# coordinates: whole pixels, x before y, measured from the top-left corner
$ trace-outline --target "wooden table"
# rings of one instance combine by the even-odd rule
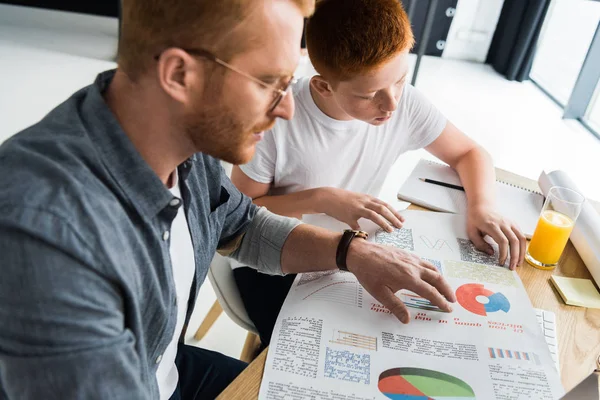
[[[554,312],[557,318],[559,350],[559,356],[562,383],[566,391],[570,390],[596,368],[596,362],[600,354],[600,310],[565,305],[561,298],[550,282],[551,275],[592,279],[590,274],[571,242],[569,242],[556,269],[552,271],[543,271],[532,267],[525,262],[517,268],[517,272],[522,280],[531,301],[534,307]],[[267,350],[265,350],[251,363],[249,367],[233,381],[218,398],[223,400],[246,399],[257,399],[266,360]],[[506,182],[539,191],[539,187],[535,181],[527,179],[503,170],[497,169],[496,173],[498,178]],[[596,209],[600,213],[600,204],[592,202]],[[412,204],[408,209],[423,209]]]

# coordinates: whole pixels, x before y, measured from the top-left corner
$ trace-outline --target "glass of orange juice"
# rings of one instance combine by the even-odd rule
[[[569,237],[581,210],[585,198],[577,192],[567,188],[555,186],[550,189],[547,196],[543,207],[535,230],[529,245],[525,258],[528,263],[537,268],[548,270],[555,268],[564,249],[568,241]]]

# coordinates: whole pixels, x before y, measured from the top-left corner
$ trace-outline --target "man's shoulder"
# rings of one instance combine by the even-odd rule
[[[0,148],[0,208],[5,209],[1,224],[27,229],[31,228],[42,219],[62,221],[68,224],[82,225],[89,224],[91,213],[100,213],[108,208],[116,201],[109,188],[110,176],[104,168],[96,151],[73,109],[77,107],[71,100],[62,104],[49,113],[43,120],[8,139]]]
[[[59,159],[66,162],[75,149],[91,145],[86,134],[85,124],[80,117],[79,109],[84,99],[87,87],[75,93],[65,101],[54,108],[38,122],[12,136],[0,145],[0,168],[11,168],[15,164],[29,165],[35,160],[42,160]]]

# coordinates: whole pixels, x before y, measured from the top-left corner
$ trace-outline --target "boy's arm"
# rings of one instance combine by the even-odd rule
[[[467,226],[469,237],[478,249],[489,253],[493,253],[491,246],[483,240],[487,234],[499,245],[500,258],[499,260],[502,265],[510,252],[510,269],[514,268],[524,260],[526,246],[526,238],[514,222],[505,219],[495,211],[495,172],[491,157],[485,150],[448,121],[446,126],[438,138],[425,149],[449,165],[458,172],[466,193],[468,201],[468,222]]]
[[[268,195],[271,184],[257,182],[247,176],[238,166],[234,166],[232,171],[231,180],[236,187],[243,193],[252,198],[255,204],[266,207],[269,211],[277,214],[301,219],[303,214],[311,214],[324,213],[347,224],[353,229],[359,229],[358,219],[363,218],[370,219],[385,230],[389,231],[393,230],[392,225],[400,229],[404,219],[392,206],[374,197],[364,194],[331,187],[323,187],[305,190],[283,195],[274,196]]]

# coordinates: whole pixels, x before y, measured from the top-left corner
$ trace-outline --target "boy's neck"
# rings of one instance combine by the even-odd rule
[[[354,119],[342,110],[335,101],[334,97],[325,97],[323,96],[309,84],[310,93],[313,100],[315,104],[324,114],[333,119],[341,121],[349,121]]]

